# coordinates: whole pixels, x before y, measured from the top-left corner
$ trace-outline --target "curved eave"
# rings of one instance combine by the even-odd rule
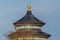
[[[27,37],[25,36],[30,37],[28,36],[33,37],[44,38],[48,38],[52,35],[46,34],[16,34],[14,33],[7,36],[11,38],[22,37]]]
[[[41,29],[38,33],[38,30],[33,30],[35,31],[31,30],[30,31],[28,30],[22,30],[21,32],[21,29],[19,30],[18,31],[8,35],[8,37],[12,38],[21,37],[33,37],[44,38],[49,38],[51,35],[41,31]],[[24,34],[23,35],[23,33],[24,33]]]
[[[12,24],[17,25],[24,25],[28,24],[32,25],[41,26],[45,25],[45,23],[35,22],[17,22]]]

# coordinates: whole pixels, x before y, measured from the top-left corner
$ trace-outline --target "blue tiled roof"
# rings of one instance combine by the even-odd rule
[[[36,23],[40,23],[44,25],[45,23],[38,19],[33,15],[32,16],[32,12],[31,11],[27,11],[27,14],[22,18],[15,22],[16,23],[30,23],[31,22]]]

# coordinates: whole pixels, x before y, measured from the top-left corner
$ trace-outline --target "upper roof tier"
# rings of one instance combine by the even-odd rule
[[[32,16],[31,7],[32,6],[28,5],[28,10],[26,15],[22,18],[14,23],[15,24],[25,24],[23,23],[30,24],[37,24],[41,26],[45,24],[45,23],[38,19],[33,15]]]

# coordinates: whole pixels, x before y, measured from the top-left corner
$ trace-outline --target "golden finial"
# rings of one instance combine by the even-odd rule
[[[27,7],[28,11],[32,10],[31,9],[31,7],[30,3]]]

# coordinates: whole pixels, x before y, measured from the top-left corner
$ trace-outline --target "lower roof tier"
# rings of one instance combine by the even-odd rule
[[[17,38],[26,37],[32,37],[35,38],[33,37],[42,38],[47,38],[51,36],[51,35],[41,31],[42,30],[34,30],[36,29],[32,30],[24,30],[20,29],[22,30],[17,30],[17,31],[8,35],[8,37],[13,38],[19,37]]]

